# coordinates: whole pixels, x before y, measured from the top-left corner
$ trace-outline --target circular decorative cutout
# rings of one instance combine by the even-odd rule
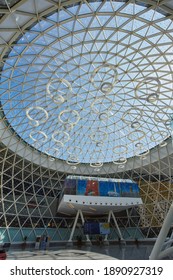
[[[171,120],[169,120],[165,122],[164,125],[170,127],[171,127]]]
[[[122,118],[123,122],[127,123],[125,124],[130,124],[130,125],[135,122],[137,122],[141,119],[143,115],[143,111],[140,109],[136,107],[135,108],[133,107],[129,109],[123,114]]]
[[[72,165],[71,168],[72,170],[76,170],[78,168],[74,165]]]
[[[155,77],[147,77],[138,83],[138,84],[135,90],[135,94],[136,98],[144,100],[146,100],[151,103],[152,103],[158,100],[160,92],[161,83],[159,79]]]
[[[121,164],[117,166],[119,167],[117,168],[121,169],[125,167],[125,165]]]
[[[77,124],[80,119],[80,117],[79,113],[75,110],[64,110],[59,114],[58,118],[61,123],[66,124],[64,125],[70,124],[74,125]]]
[[[170,116],[171,115],[167,114],[160,109],[160,110],[157,111],[154,116],[154,120],[157,122],[168,123],[166,122],[170,121]]]
[[[45,139],[43,135],[30,134],[38,141],[33,141],[28,135],[35,128],[27,126],[27,121],[36,127],[40,125],[37,129],[45,132],[49,140],[41,144],[40,152],[44,154],[47,147],[64,146],[60,159],[65,162],[71,154],[79,157],[79,161],[85,164],[99,163],[99,157],[91,160],[90,154],[96,149],[104,151],[104,157],[101,158],[101,162],[106,163],[122,157],[133,158],[136,150],[144,151],[153,148],[157,145],[165,145],[164,137],[159,137],[156,142],[150,141],[150,136],[161,129],[168,131],[170,136],[171,128],[165,127],[171,123],[167,120],[168,112],[171,112],[172,89],[173,87],[171,65],[169,60],[170,54],[170,39],[168,35],[172,22],[172,18],[167,18],[163,11],[159,10],[159,5],[152,5],[151,9],[147,9],[139,2],[132,5],[131,1],[121,1],[122,8],[115,7],[112,9],[113,1],[102,1],[96,6],[91,0],[88,6],[91,10],[86,12],[86,2],[78,3],[74,10],[70,5],[66,5],[66,10],[53,11],[50,15],[45,13],[45,18],[39,20],[40,26],[40,33],[36,22],[24,29],[24,34],[9,42],[9,51],[3,59],[3,63],[1,71],[2,89],[2,106],[3,112],[9,124],[15,131],[14,135],[18,136],[30,145],[37,146],[39,138]],[[49,117],[46,123],[47,116],[44,111],[35,109],[27,112],[32,119],[24,117],[26,109],[34,105],[45,108]],[[112,147],[123,144],[129,149],[121,149],[124,154],[112,153]],[[83,153],[70,152],[66,149],[71,145],[78,145]],[[65,134],[54,134],[55,130],[63,131],[69,134],[71,138],[68,144],[63,143],[70,138]],[[115,13],[122,19],[117,21],[116,27],[111,21]],[[54,34],[58,23],[59,29],[59,40],[54,40]],[[133,34],[129,42],[126,34],[130,27]],[[100,23],[105,17],[104,32],[100,30]],[[133,130],[140,130],[145,133],[146,139],[139,140],[144,136]],[[25,42],[27,37],[28,44],[25,48],[20,42]],[[76,113],[71,113],[74,108],[80,115],[81,120]],[[88,37],[88,30],[92,33],[93,39]],[[159,43],[156,50],[155,41],[158,37]],[[38,31],[38,36],[34,37],[34,29]],[[156,112],[160,109],[164,110],[165,118],[161,112]],[[142,27],[149,28],[147,35]],[[63,26],[69,27],[63,33]],[[143,142],[143,147],[136,145]],[[49,136],[53,134],[55,141]],[[159,125],[163,118],[164,124]],[[95,133],[99,128],[102,132]],[[75,93],[72,95],[72,86]],[[155,111],[157,121],[154,118]],[[78,23],[83,22],[83,26]],[[59,113],[61,121],[58,119]],[[133,131],[128,137],[128,133]]]
[[[66,162],[69,166],[70,165],[74,166],[79,164],[80,162],[78,158],[75,156],[77,155],[73,155],[71,154]]]
[[[149,150],[144,151],[140,151],[142,150],[140,149],[136,151],[135,154],[136,156],[140,157],[144,157],[149,154]]]
[[[99,172],[100,170],[100,168],[95,168],[94,170],[95,172]]]
[[[131,123],[131,128],[136,129],[140,127],[140,123],[137,121],[135,121]]]
[[[42,143],[46,142],[48,138],[46,134],[42,131],[31,131],[29,135],[32,140],[36,142],[38,142],[38,141]],[[33,134],[38,134],[40,136],[41,135],[41,137],[39,137],[39,139],[34,137]]]
[[[114,85],[117,81],[118,79],[118,73],[115,66],[111,64],[106,63],[100,66],[95,69],[94,70],[90,80],[92,84],[97,90],[101,90],[104,94],[108,94],[112,90]]]
[[[94,142],[98,143],[99,141],[99,143],[104,141],[106,140],[108,136],[107,132],[104,131],[100,129],[97,130],[90,135],[91,140]]]
[[[52,97],[52,99],[54,103],[59,105],[60,104],[64,103],[65,102],[65,98],[61,95],[56,95],[58,96]]]
[[[97,141],[99,142],[94,142],[96,143],[96,147],[102,147],[103,143],[102,141]]]
[[[74,130],[73,129],[75,125],[76,124],[69,123],[65,123],[67,124],[63,124],[64,129],[68,131]]]
[[[165,141],[161,142],[159,145],[160,147],[164,147],[167,146],[167,142]]]
[[[135,147],[140,148],[144,147],[142,146],[144,145],[140,142],[137,142],[135,145]]]
[[[105,113],[100,113],[99,116],[99,120],[104,121],[109,119],[109,116],[107,112],[103,112]]]
[[[79,154],[83,151],[82,150],[79,146],[73,146],[75,147],[72,146],[67,148],[67,153],[72,155],[73,154]]]
[[[60,79],[54,78],[56,79],[52,79],[47,85],[46,88],[48,96],[52,99],[54,103],[59,104],[59,105],[65,102],[68,98],[68,92],[73,90],[69,82],[65,79]]]
[[[141,156],[140,159],[143,160],[147,159],[147,156]]]
[[[101,162],[98,162],[94,163],[90,163],[90,166],[94,168],[98,168],[97,167],[99,168],[103,166],[103,163]]]
[[[59,144],[60,143],[64,143],[69,141],[70,139],[70,137],[68,133],[63,131],[55,131],[52,135],[52,140]]]
[[[47,121],[49,116],[48,117],[48,112],[43,108],[39,106],[34,106],[32,107],[31,107],[26,110],[26,114],[27,118],[31,121],[30,124],[34,126],[38,126],[42,123],[45,123]],[[32,111],[34,112],[35,116],[36,118],[37,116],[37,119],[33,117],[30,115]]]
[[[127,135],[127,136],[130,141],[134,142],[134,141],[143,139],[146,135],[144,134],[146,133],[140,130],[136,130],[131,132]]]
[[[113,153],[116,154],[120,154],[118,155],[125,154],[126,154],[128,150],[128,147],[124,145],[118,145],[113,148]]]
[[[114,164],[119,165],[123,165],[124,168],[124,164],[127,162],[127,159],[123,157],[122,157],[118,159],[113,161]]]
[[[103,83],[102,84],[100,90],[104,93],[106,94],[110,92],[113,88],[113,84],[109,82],[105,82]]]
[[[147,101],[151,103],[152,103],[156,102],[159,98],[158,94],[154,93],[152,94],[151,94],[147,97]]]

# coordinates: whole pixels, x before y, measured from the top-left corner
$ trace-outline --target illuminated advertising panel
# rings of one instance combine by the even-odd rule
[[[127,179],[115,179],[97,178],[77,177],[70,176],[72,177],[67,177],[65,181],[65,186],[64,193],[67,194],[80,195],[89,196],[120,197],[139,197],[139,188],[137,184],[137,183]]]

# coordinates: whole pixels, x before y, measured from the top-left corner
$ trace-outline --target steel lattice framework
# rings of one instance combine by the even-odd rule
[[[104,1],[69,1],[37,0],[8,1],[0,1],[0,49],[1,55],[0,66],[1,72],[0,93],[1,111],[0,134],[1,140],[0,153],[1,175],[0,226],[7,241],[13,242],[25,236],[28,228],[30,228],[29,235],[32,241],[43,227],[54,240],[68,239],[72,220],[58,216],[56,212],[59,195],[63,188],[67,174],[96,176],[116,178],[130,178],[139,183],[143,205],[117,215],[118,223],[124,230],[124,236],[135,238],[139,229],[143,237],[156,236],[168,210],[173,197],[172,189],[173,161],[172,137],[173,79],[172,53],[173,49],[173,13],[170,1]],[[14,235],[9,229],[16,228]],[[65,226],[66,232],[61,232]]]

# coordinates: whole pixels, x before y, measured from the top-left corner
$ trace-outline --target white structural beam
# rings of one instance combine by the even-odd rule
[[[166,217],[164,221],[161,229],[154,246],[150,256],[149,259],[153,260],[158,259],[160,258],[160,254],[166,238],[169,230],[173,222],[173,203],[172,203]]]
[[[68,239],[68,243],[71,243],[73,238],[77,223],[79,216],[80,216],[82,221],[82,225],[84,225],[85,220],[84,219],[83,214],[81,210],[78,210],[76,215],[74,223],[72,229],[69,240]],[[87,242],[90,242],[89,235],[86,235]]]
[[[121,240],[123,240],[123,237],[117,222],[114,214],[112,210],[110,210],[108,216],[108,223],[110,223],[111,217],[112,216],[114,222],[117,230],[118,232],[118,234]],[[107,241],[108,239],[108,235],[109,234],[105,235],[105,237],[104,241]]]

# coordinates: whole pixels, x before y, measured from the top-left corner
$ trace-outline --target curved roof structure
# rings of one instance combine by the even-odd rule
[[[147,196],[153,190],[159,196],[161,191],[165,192],[166,196],[162,195],[168,206],[172,197],[173,153],[171,136],[172,132],[173,84],[172,70],[173,30],[172,12],[173,6],[171,1],[154,1],[150,0],[136,1],[85,1],[23,0],[19,1],[7,0],[0,1],[0,50],[1,54],[0,69],[0,91],[1,119],[0,126],[1,148],[1,169],[2,173],[1,184],[3,197],[10,196],[10,183],[13,188],[11,195],[15,199],[15,190],[19,192],[17,196],[27,196],[25,184],[36,185],[38,180],[40,188],[38,192],[33,188],[29,195],[36,197],[41,191],[41,186],[45,186],[54,200],[63,186],[63,179],[69,174],[122,178],[131,178],[145,185],[141,195]],[[2,206],[2,212],[8,213],[8,206]],[[46,205],[50,211],[50,202],[46,201]],[[153,180],[158,187],[151,187]],[[149,213],[154,217],[153,209]],[[146,200],[146,204],[154,200]],[[160,184],[166,186],[161,189]]]

